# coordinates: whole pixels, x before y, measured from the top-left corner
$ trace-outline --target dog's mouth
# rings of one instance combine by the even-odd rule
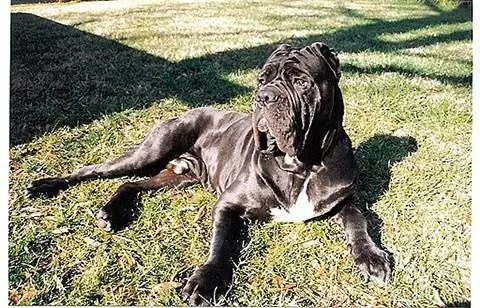
[[[275,155],[281,153],[281,151],[278,147],[276,139],[270,128],[268,126],[265,118],[261,117],[263,118],[259,121],[257,128],[259,132],[260,138],[260,147],[259,149],[264,153],[269,153]]]
[[[254,124],[256,132],[255,140],[258,148],[262,154],[267,155],[273,155],[281,169],[292,172],[299,172],[305,170],[307,167],[307,165],[299,160],[295,152],[291,154],[287,153],[286,151],[282,151],[278,144],[276,137],[264,116],[260,116]]]

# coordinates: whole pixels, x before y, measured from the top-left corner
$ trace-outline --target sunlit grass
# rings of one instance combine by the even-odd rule
[[[251,227],[226,304],[249,306],[304,305],[317,306],[349,305],[426,306],[468,302],[470,297],[471,152],[471,91],[472,57],[471,38],[472,18],[469,9],[436,8],[412,1],[261,1],[209,1],[140,1],[87,1],[72,3],[12,5],[12,47],[10,119],[9,244],[9,298],[11,304],[112,305],[181,305],[179,290],[183,279],[207,258],[211,219],[210,212],[216,197],[197,185],[181,191],[163,191],[143,195],[141,216],[126,230],[113,235],[97,229],[94,215],[124,179],[84,183],[49,199],[28,200],[24,191],[29,182],[40,177],[66,174],[81,166],[113,159],[144,137],[156,122],[176,116],[196,106],[211,105],[219,109],[249,112],[259,66],[281,41],[301,45],[323,40],[337,50],[343,67],[341,83],[345,104],[345,127],[353,142],[362,174],[356,201],[382,223],[373,231],[394,254],[396,267],[392,283],[383,288],[362,281],[347,250],[342,229],[330,221],[316,221],[305,224],[269,224]]]

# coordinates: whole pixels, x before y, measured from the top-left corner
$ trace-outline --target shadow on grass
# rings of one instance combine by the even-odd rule
[[[105,115],[128,109],[138,109],[145,108],[162,99],[175,97],[193,107],[225,102],[237,96],[252,93],[254,87],[247,87],[225,80],[225,75],[238,70],[259,68],[268,56],[279,44],[284,42],[300,45],[310,44],[315,41],[323,41],[341,52],[358,52],[367,51],[394,52],[401,49],[418,47],[444,42],[461,41],[472,37],[472,31],[461,31],[446,35],[395,42],[386,42],[379,39],[379,34],[400,33],[437,25],[454,24],[472,20],[472,9],[457,9],[452,11],[438,12],[431,16],[393,21],[374,19],[370,23],[354,26],[323,35],[291,38],[275,44],[267,44],[245,49],[231,50],[173,62],[124,45],[115,41],[75,29],[32,14],[11,13],[11,73],[10,102],[10,146],[28,142],[35,138],[63,126],[74,126],[90,122]],[[422,71],[414,71],[399,67],[376,67],[364,69],[347,64],[343,70],[364,73],[392,71],[408,75],[417,75],[459,85],[471,85],[471,77],[441,76]],[[359,15],[347,9],[344,14]]]
[[[78,30],[31,14],[18,13],[12,15],[12,23],[10,125],[11,145],[27,142],[37,136],[61,126],[74,126],[92,121],[108,114],[128,109],[138,109],[147,107],[152,103],[166,97],[176,97],[193,107],[225,101],[232,97],[253,90],[226,81],[221,77],[224,71],[214,58],[204,59],[189,59],[177,64],[126,46],[117,42]],[[234,54],[229,61],[236,61]],[[227,70],[233,70],[231,63]]]
[[[446,84],[465,85],[472,85],[472,75],[466,76],[458,76],[442,74],[437,74],[419,69],[403,67],[398,65],[390,64],[392,65],[371,65],[367,67],[362,67],[355,65],[351,64],[347,64],[343,66],[343,70],[362,74],[378,74],[388,72],[398,73],[398,74],[409,77],[411,76],[415,76],[427,78],[439,81]]]
[[[412,137],[399,137],[391,135],[376,135],[359,145],[355,152],[355,155],[360,172],[359,183],[356,195],[356,204],[362,211],[367,218],[369,223],[369,232],[373,239],[378,245],[382,246],[380,232],[383,222],[378,216],[370,210],[371,206],[377,202],[384,194],[388,189],[391,177],[391,169],[393,165],[399,162],[412,153],[417,151],[417,141]]]
[[[457,302],[449,303],[445,304],[445,307],[458,308],[462,308],[471,307],[471,303],[470,301],[467,301],[463,302]]]

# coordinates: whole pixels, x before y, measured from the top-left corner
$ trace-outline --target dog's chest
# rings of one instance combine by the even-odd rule
[[[270,211],[273,220],[277,221],[288,222],[299,222],[307,220],[318,216],[315,210],[315,204],[312,202],[307,193],[308,191],[308,185],[312,178],[311,174],[304,182],[300,191],[295,201],[288,210],[281,208],[271,208]]]

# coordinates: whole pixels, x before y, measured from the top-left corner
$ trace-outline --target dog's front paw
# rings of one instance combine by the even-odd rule
[[[118,231],[124,229],[137,215],[137,193],[129,191],[119,191],[112,198],[96,215],[98,228],[99,227],[107,231]]]
[[[57,195],[61,190],[65,190],[69,187],[69,183],[63,178],[45,178],[33,181],[27,188],[27,193],[30,198],[40,197],[40,195],[44,195],[48,197],[53,197]]]
[[[391,255],[390,255],[373,244],[356,249],[353,249],[352,253],[356,264],[360,272],[366,281],[370,280],[382,285],[386,284],[390,281],[392,272],[392,265],[393,263]]]
[[[226,267],[218,266],[211,264],[205,264],[196,270],[192,276],[189,279],[182,291],[183,300],[187,302],[188,305],[193,306],[205,306],[214,305],[216,300],[218,300],[225,292],[231,276],[231,270]]]

